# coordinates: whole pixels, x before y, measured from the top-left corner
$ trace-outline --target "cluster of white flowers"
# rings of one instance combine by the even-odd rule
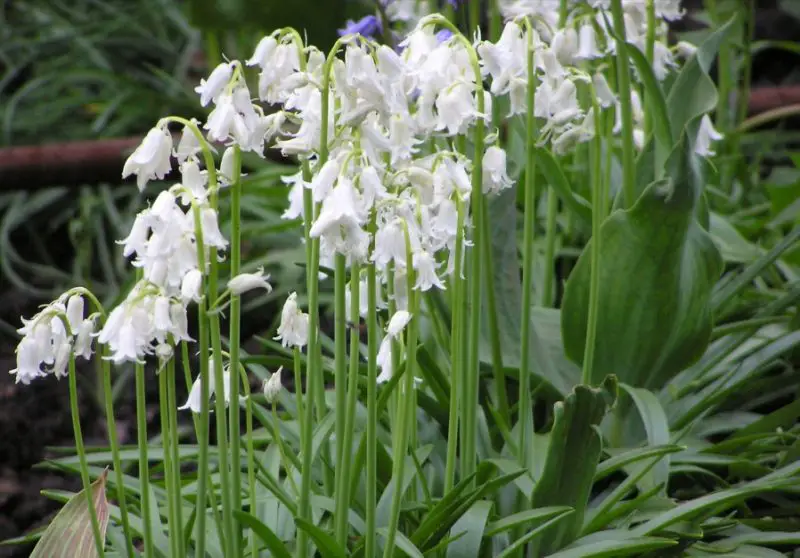
[[[595,135],[596,125],[593,106],[585,101],[581,107],[578,94],[581,84],[591,85],[601,109],[617,107],[614,134],[619,133],[622,127],[619,103],[601,72],[586,74],[586,61],[595,61],[595,66],[601,67],[605,59],[616,54],[615,33],[608,27],[611,20],[610,0],[574,0],[569,3],[568,16],[563,26],[559,25],[561,0],[512,0],[502,3],[501,8],[508,21],[497,43],[485,41],[478,46],[485,74],[492,77],[492,94],[509,94],[511,115],[525,113],[527,109],[526,91],[528,79],[526,62],[529,43],[535,54],[535,65],[538,81],[533,114],[546,120],[541,141],[550,141],[554,152],[565,153],[578,143],[588,141]],[[676,65],[676,58],[687,58],[693,54],[694,46],[683,42],[670,49],[667,43],[667,23],[681,18],[683,14],[679,0],[654,0],[656,25],[652,56],[652,70],[657,80],[663,80]],[[647,42],[647,2],[643,0],[624,0],[622,4],[626,41],[645,53]],[[644,129],[645,114],[639,94],[634,87],[630,92],[635,144],[640,150],[645,142]],[[705,122],[697,143],[703,146],[721,137]],[[702,155],[714,154],[709,149],[700,149]]]
[[[92,354],[92,342],[95,330],[95,313],[84,318],[84,298],[79,294],[66,293],[45,307],[29,320],[22,318],[23,326],[17,330],[22,337],[17,349],[17,367],[9,372],[16,376],[16,383],[30,384],[31,380],[51,374],[60,377],[65,376],[70,357],[74,354],[88,360]]]
[[[604,59],[615,54],[615,42],[607,25],[609,0],[573,1],[564,26],[559,25],[559,0],[516,0],[502,4],[508,21],[496,43],[476,38],[474,49],[463,37],[437,30],[435,16],[422,17],[396,50],[359,35],[347,35],[339,39],[343,56],[329,58],[291,31],[277,31],[261,40],[250,60],[223,62],[196,88],[202,107],[214,105],[205,123],[166,118],[150,131],[125,164],[122,176],[136,175],[138,188],[170,174],[173,158],[178,164],[182,182],[160,193],[152,204],[137,216],[129,236],[120,242],[143,276],[120,306],[112,311],[97,337],[110,349],[113,362],[140,361],[148,354],[170,359],[174,343],[189,339],[186,317],[187,304],[201,301],[208,264],[229,244],[220,231],[212,193],[232,182],[233,147],[261,155],[268,145],[305,162],[311,176],[302,171],[283,179],[290,187],[285,218],[309,220],[311,237],[320,239],[320,264],[331,268],[336,255],[343,255],[348,263],[374,263],[379,279],[378,306],[385,307],[384,291],[393,292],[395,313],[381,349],[382,380],[390,375],[389,340],[397,338],[410,319],[407,286],[408,270],[414,270],[414,290],[445,289],[449,277],[461,272],[464,261],[455,261],[457,243],[466,248],[472,196],[495,194],[511,186],[504,149],[493,143],[498,134],[488,133],[480,160],[471,159],[453,147],[476,127],[491,124],[493,97],[508,95],[510,116],[527,112],[529,80],[536,79],[533,114],[544,122],[538,140],[563,153],[596,134],[595,106],[580,91],[592,91],[600,109],[618,108],[618,101],[602,73]],[[25,382],[48,371],[64,374],[64,352],[90,356],[94,317],[71,325],[72,337],[67,335],[61,317],[68,308],[60,299],[25,324],[18,354],[17,380]],[[286,346],[301,348],[308,342],[308,316],[299,310],[294,292],[285,303],[277,338]],[[645,2],[624,0],[626,39],[644,50],[646,30]],[[227,144],[219,170],[201,167],[201,127],[210,141]],[[252,288],[270,288],[262,271],[235,276],[227,286],[234,296]],[[665,37],[665,22],[682,16],[678,0],[655,0],[659,39]],[[675,63],[671,49],[658,40],[654,55],[654,74],[661,80]],[[385,2],[385,12],[400,21],[415,22],[406,1]],[[719,136],[706,118],[696,144],[705,155]],[[643,110],[637,92],[631,92],[637,144],[643,143]],[[243,75],[247,66],[259,68],[258,95],[254,101]],[[360,314],[367,313],[367,283],[357,276],[360,290]],[[167,126],[171,120],[185,123],[176,146]],[[348,25],[354,29],[380,26],[374,18]],[[481,192],[473,192],[473,170],[479,165]],[[313,215],[305,215],[305,196],[313,198]],[[528,75],[528,53],[532,51],[535,76]]]

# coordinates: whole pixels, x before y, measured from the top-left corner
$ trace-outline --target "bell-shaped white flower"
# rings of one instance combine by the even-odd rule
[[[319,216],[312,226],[310,233],[310,237],[318,237],[330,231],[336,227],[359,227],[363,219],[359,214],[356,194],[351,181],[340,177],[337,184],[323,202]]]
[[[209,76],[207,80],[201,79],[200,85],[195,88],[195,92],[200,93],[200,104],[204,107],[208,105],[211,101],[216,99],[230,81],[233,71],[233,63],[225,62],[218,65]]]
[[[181,298],[185,303],[191,300],[196,302],[200,302],[202,294],[201,292],[202,278],[202,274],[199,269],[193,269],[186,274],[183,278],[181,286]]]
[[[35,340],[29,337],[25,337],[18,345],[16,351],[16,367],[8,372],[15,376],[15,382],[27,385],[33,380],[47,375],[41,368],[41,364],[42,360],[40,356],[39,347]]]
[[[66,308],[66,314],[69,325],[72,332],[74,335],[76,333],[83,319],[84,309],[84,300],[82,296],[78,294],[75,294],[69,297]]]
[[[483,173],[483,178],[482,191],[485,193],[491,193],[495,194],[507,188],[511,187],[512,183],[507,173],[506,166],[506,152],[501,148],[497,146],[491,146],[485,151],[482,163]]]
[[[201,413],[203,404],[202,397],[202,376],[198,375],[191,387],[186,403],[178,408],[178,410],[188,410],[197,414]],[[215,392],[215,360],[212,355],[208,362],[208,392],[209,398],[213,396]],[[226,406],[230,400],[230,371],[228,366],[223,366],[223,379],[224,391],[223,395]]]
[[[289,347],[289,346],[301,348],[307,344],[308,340],[308,315],[304,313],[298,308],[297,301],[297,292],[292,292],[287,299],[283,307],[281,315],[281,320],[277,332],[278,335],[273,339],[279,340],[284,347]]]
[[[437,271],[437,263],[434,257],[427,250],[419,250],[413,254],[413,265],[416,272],[416,279],[414,288],[424,292],[434,287],[444,290],[445,286],[439,277]]]
[[[723,135],[718,132],[714,127],[708,114],[702,116],[695,143],[694,152],[700,156],[710,157],[716,154],[712,147],[712,142],[723,139]]]
[[[281,366],[271,375],[269,379],[264,381],[263,388],[263,393],[267,403],[271,404],[275,403],[283,388],[281,379],[283,367]]]
[[[184,163],[188,158],[193,156],[202,150],[200,143],[191,127],[187,126],[184,126],[177,146],[175,149],[173,154],[180,164]],[[196,119],[192,118],[191,121],[196,127],[199,123]]]
[[[141,143],[125,162],[122,173],[123,180],[134,173],[137,177],[137,185],[140,191],[144,189],[148,181],[154,179],[163,179],[171,170],[172,139],[168,131],[164,128],[157,127],[150,130]]]
[[[267,281],[270,276],[263,273],[263,268],[261,268],[255,273],[241,273],[230,279],[227,286],[233,296],[238,296],[250,290],[261,288],[266,289],[268,293],[273,289]]]

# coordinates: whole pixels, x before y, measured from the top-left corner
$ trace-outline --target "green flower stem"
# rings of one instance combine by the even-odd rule
[[[489,40],[492,42],[496,42],[500,37],[502,32],[503,20],[499,4],[499,0],[490,0],[489,29]],[[497,117],[499,112],[494,115],[493,121],[496,123],[500,121]]]
[[[171,437],[170,436],[170,447],[172,467],[172,495],[175,500],[175,523],[177,527],[177,556],[185,556],[186,552],[183,531],[183,516],[182,505],[183,501],[181,491],[182,484],[180,467],[179,440],[179,433],[177,417],[176,377],[174,357],[168,362],[167,369],[168,400],[167,407]]]
[[[598,128],[590,146],[592,205],[593,210],[592,227],[591,249],[590,293],[587,328],[582,369],[582,385],[593,385],[593,366],[598,317],[598,311],[600,292],[600,276],[601,228],[604,212],[604,192],[602,168],[602,146],[603,136],[600,132],[601,123],[606,114],[601,115],[595,92],[592,90],[592,104]]]
[[[459,420],[463,411],[461,404],[462,377],[464,362],[461,356],[462,351],[464,295],[463,280],[461,270],[461,264],[463,260],[465,207],[460,199],[456,198],[457,212],[457,235],[455,247],[455,268],[450,278],[452,297],[450,349],[451,357],[451,379],[449,409],[446,465],[444,483],[444,494],[448,493],[455,484],[455,471],[457,460],[457,453],[459,434]]]
[[[736,111],[726,139],[726,151],[730,154],[738,153],[741,136],[737,127],[746,119],[750,95],[750,84],[752,77],[752,44],[755,25],[755,0],[741,0],[743,17],[742,34],[741,59],[738,66],[742,72],[740,77]],[[732,161],[722,166],[721,179],[722,188],[724,192],[732,192],[734,179],[737,169],[736,163]],[[721,92],[718,99],[722,99]]]
[[[222,509],[224,539],[223,544],[227,556],[239,556],[239,537],[235,535],[236,529],[236,524],[233,517],[233,490],[230,471],[228,433],[226,410],[227,403],[222,395],[225,391],[220,319],[218,312],[211,312],[207,314],[214,366],[215,412],[215,418],[217,437],[217,446],[219,458],[220,486]],[[219,268],[216,251],[211,250],[209,260],[209,272],[205,295],[206,304],[217,299],[218,293]],[[215,174],[213,183],[209,174],[209,204],[214,210],[218,210],[218,192]]]
[[[230,384],[229,425],[231,452],[231,478],[232,510],[242,510],[241,489],[241,448],[239,395],[240,391],[239,367],[240,357],[241,297],[232,294],[230,301],[229,342],[230,370]],[[231,229],[230,276],[234,277],[240,273],[241,267],[241,195],[242,191],[241,176],[241,151],[239,146],[234,146],[233,161],[233,177],[231,177],[230,195]],[[235,540],[239,540],[237,523],[233,525],[236,533]]]
[[[493,253],[491,243],[491,227],[489,211],[483,210],[481,224],[482,228],[483,256],[485,260],[484,266],[486,286],[486,297],[492,366],[495,388],[495,399],[494,404],[499,416],[503,419],[506,426],[510,425],[510,414],[506,386],[506,379],[503,362],[502,350],[496,305],[494,278]]]
[[[297,347],[293,347],[293,370],[295,389],[296,419],[301,433],[303,432],[304,418],[304,400],[302,390],[302,358],[301,349]]]
[[[479,364],[478,350],[480,333],[481,279],[481,266],[485,264],[483,260],[484,244],[482,240],[483,199],[482,184],[482,162],[484,153],[485,133],[485,120],[479,117],[475,122],[473,136],[474,151],[473,158],[471,203],[474,224],[476,222],[470,277],[470,315],[467,347],[469,351],[467,362],[468,366],[462,371],[463,387],[463,437],[461,467],[462,477],[470,475],[475,469],[476,464],[477,409],[478,403]],[[462,43],[468,55],[475,79],[477,108],[479,114],[485,114],[485,95],[480,67],[477,54],[470,41],[460,33],[454,25],[439,14],[426,17],[423,25],[440,25],[450,30],[455,38]],[[478,3],[474,2],[469,5],[476,30],[480,15]],[[457,272],[461,262],[456,262]]]
[[[154,549],[150,495],[148,448],[147,419],[145,379],[145,371],[143,363],[136,363],[135,369],[136,408],[137,420],[137,440],[139,452],[139,476],[141,495],[141,511],[143,528],[144,556],[155,556]]]
[[[656,37],[656,28],[657,24],[655,6],[655,0],[646,0],[646,26],[645,55],[648,62],[652,68],[654,60],[654,56]],[[645,137],[649,137],[652,131],[653,127],[652,111],[648,109],[645,113],[645,121],[644,126]],[[649,99],[645,99],[646,104],[650,104]]]
[[[94,503],[91,484],[80,422],[80,414],[78,400],[75,358],[74,354],[70,354],[68,369],[69,381],[70,408],[77,455],[78,455],[83,490],[87,501],[95,547],[98,556],[102,558],[104,554],[104,538],[101,531],[96,509]]]
[[[399,386],[402,391],[398,392],[398,402],[396,424],[396,436],[393,441],[392,456],[393,463],[392,478],[394,485],[387,536],[383,554],[384,558],[390,558],[395,556],[395,541],[398,528],[403,497],[402,480],[404,473],[405,460],[408,449],[408,433],[410,422],[413,418],[414,404],[412,392],[415,388],[414,383],[416,363],[416,351],[419,316],[419,293],[413,288],[415,283],[415,273],[413,268],[409,265],[406,270],[408,306],[411,317],[406,333],[406,364],[403,377]],[[406,259],[409,263],[413,261],[408,229],[404,227],[406,240]]]
[[[120,455],[120,449],[113,407],[113,392],[111,378],[111,367],[110,362],[107,358],[107,348],[99,345],[96,363],[103,385],[106,420],[116,484],[116,495],[120,513],[121,522],[125,540],[127,557],[132,558],[136,556],[133,546],[133,535],[130,529],[124,481],[124,475]]]
[[[310,189],[304,189],[304,233],[306,241],[307,261],[307,283],[309,320],[305,402],[304,413],[301,429],[302,463],[300,496],[298,510],[298,517],[308,520],[312,519],[310,503],[312,476],[312,446],[314,411],[313,397],[318,389],[317,385],[323,383],[322,371],[316,358],[317,351],[319,315],[318,308],[318,281],[319,239],[310,237],[310,231],[314,209],[313,201]],[[308,554],[308,534],[303,530],[298,530],[296,553],[296,558],[306,558]],[[317,405],[320,419],[324,410],[324,392],[321,406]],[[303,170],[304,180],[310,180],[310,174],[306,165]]]
[[[715,123],[717,130],[724,134],[728,133],[731,129],[730,95],[733,89],[733,76],[731,70],[732,61],[731,40],[726,38],[720,44],[718,53],[717,70],[717,84],[718,92],[717,105],[715,113]],[[721,26],[724,22],[726,15],[721,4],[718,0],[707,0],[708,11],[715,26]]]
[[[306,394],[301,440],[302,450],[302,460],[301,483],[298,513],[298,517],[311,521],[312,447],[314,411],[311,398],[316,398],[316,404],[320,418],[325,414],[324,379],[319,348],[319,277],[320,239],[311,237],[310,232],[315,215],[315,206],[311,191],[305,188],[303,194],[304,214],[304,235],[306,250],[307,285],[309,325]],[[321,136],[318,157],[318,165],[324,164],[328,154],[328,122],[330,73],[335,55],[341,43],[341,39],[334,44],[323,68],[321,103]],[[306,558],[308,554],[308,535],[305,530],[299,530],[296,549],[296,558]],[[296,31],[292,32],[299,50],[300,68],[303,72],[306,67],[306,60],[302,48],[302,42]],[[311,173],[309,165],[306,160],[302,165],[303,180],[311,181]],[[330,447],[326,444],[322,451],[328,452]],[[327,474],[326,483],[330,485]]]
[[[617,80],[617,93],[620,105],[622,128],[622,154],[623,182],[622,187],[624,207],[630,207],[635,201],[635,151],[633,135],[634,128],[630,93],[631,89],[629,62],[627,54],[625,30],[622,4],[622,0],[611,0],[611,7],[614,27],[618,37],[616,58]]]
[[[270,403],[272,419],[272,438],[275,444],[277,445],[286,476],[296,495],[300,493],[294,479],[294,475],[292,470],[292,466],[298,466],[297,458],[294,454],[289,452],[283,440],[280,429],[280,421],[277,410],[277,403]]]
[[[198,303],[198,314],[197,319],[198,327],[197,340],[198,338],[201,412],[196,424],[196,428],[198,447],[198,486],[196,506],[197,512],[195,524],[195,554],[200,558],[205,558],[206,516],[206,502],[209,472],[208,454],[209,438],[209,405],[210,394],[208,317],[207,319],[208,295]],[[199,207],[193,202],[192,207],[194,222],[198,268],[204,272],[206,268],[206,262],[204,242]],[[202,273],[201,292],[205,292],[206,276]],[[188,372],[188,366],[185,366],[185,372]]]
[[[376,527],[377,487],[377,377],[378,328],[377,317],[377,279],[375,265],[370,263],[367,268],[368,298],[367,333],[368,338],[367,391],[366,461],[366,492],[365,509],[366,515],[365,556],[376,556],[375,531]],[[371,227],[374,234],[375,224],[375,216],[373,211]]]
[[[545,257],[544,261],[545,269],[544,278],[541,295],[541,305],[544,307],[553,307],[554,303],[554,294],[555,254],[558,208],[558,198],[553,187],[547,187],[547,208],[545,230]]]
[[[256,473],[255,452],[253,436],[253,403],[248,382],[244,380],[243,384],[246,398],[246,420],[248,476],[248,492],[249,512],[251,515],[258,516],[257,510],[256,487]],[[258,556],[258,539],[254,531],[250,531],[250,554],[253,558]]]
[[[357,261],[351,265],[350,282],[350,315],[352,323],[350,327],[350,352],[349,375],[347,381],[347,393],[344,435],[341,443],[342,447],[341,461],[342,481],[340,492],[341,498],[336,501],[337,511],[335,515],[336,521],[336,537],[346,549],[348,530],[348,517],[351,489],[351,480],[352,446],[355,428],[355,417],[358,392],[359,355],[360,349],[359,320],[360,302],[360,265]]]
[[[166,499],[167,505],[167,529],[171,555],[179,556],[177,544],[182,532],[175,519],[175,500],[173,495],[174,487],[173,465],[170,449],[170,439],[172,434],[170,430],[167,406],[168,400],[167,374],[164,366],[158,371],[159,401],[159,415],[161,431],[161,440],[163,456],[164,478],[164,487],[167,495]]]
[[[347,280],[346,257],[341,254],[336,254],[335,261],[334,325],[335,358],[334,366],[335,370],[335,425],[336,447],[336,465],[335,469],[336,481],[335,501],[337,514],[333,517],[336,527],[337,541],[344,546],[346,541],[339,537],[342,533],[338,530],[343,524],[346,528],[347,510],[342,507],[346,501],[345,480],[351,473],[344,468],[344,453],[348,451],[344,446],[346,422],[347,390],[347,340],[346,291]],[[338,517],[337,513],[345,513],[343,518]]]
[[[214,371],[213,378],[215,390],[215,416],[217,439],[217,448],[219,463],[221,501],[222,505],[223,529],[225,540],[224,548],[227,556],[239,556],[234,539],[239,540],[235,533],[235,525],[232,512],[232,492],[231,488],[229,455],[230,451],[228,442],[226,418],[226,402],[223,396],[225,391],[219,316],[218,312],[207,315],[211,335],[212,355],[214,362]],[[212,272],[209,281],[209,295],[213,296],[216,280],[215,273]],[[212,263],[213,270],[216,266]]]
[[[181,342],[182,362],[182,366],[184,373],[185,386],[188,393],[191,389],[193,381],[191,371],[188,342]],[[219,517],[214,491],[208,491],[208,504],[213,513],[214,520],[220,542],[224,538],[222,530],[221,520]],[[202,477],[199,476],[199,467],[198,470],[198,488],[213,485],[206,468],[206,474]],[[198,414],[192,413],[193,422],[197,439],[201,438],[200,434],[201,424]],[[197,501],[199,502],[200,498],[198,493]],[[201,508],[196,504],[196,510]],[[203,544],[206,542],[203,536]],[[198,449],[202,449],[201,445]],[[207,433],[205,435],[207,440]],[[197,517],[199,520],[199,513]]]
[[[523,238],[522,300],[520,334],[519,403],[519,428],[518,457],[521,467],[530,468],[529,457],[529,450],[532,434],[532,403],[529,359],[530,347],[530,332],[532,297],[535,223],[535,205],[536,183],[535,152],[538,129],[534,111],[537,82],[535,71],[533,35],[529,30],[528,37],[527,70],[528,74],[526,128],[526,159],[524,193]]]

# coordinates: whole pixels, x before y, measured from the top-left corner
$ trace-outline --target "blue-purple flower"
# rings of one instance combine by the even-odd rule
[[[358,20],[359,21],[348,20],[344,28],[338,30],[339,37],[352,34],[357,34],[366,37],[371,37],[382,31],[382,28],[380,19],[374,15],[367,15]]]

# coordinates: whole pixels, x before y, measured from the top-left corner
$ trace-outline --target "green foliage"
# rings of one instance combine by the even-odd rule
[[[722,260],[708,233],[700,226],[695,217],[696,205],[705,184],[702,164],[693,151],[693,145],[684,134],[667,162],[667,179],[653,183],[645,190],[635,205],[628,210],[614,212],[603,224],[601,230],[601,246],[599,318],[592,381],[616,373],[622,381],[636,387],[658,388],[703,354],[711,333],[711,313],[709,304],[712,290],[722,270]],[[580,258],[567,283],[562,310],[562,330],[566,354],[579,364],[583,362],[589,306],[590,278],[590,259],[588,248]]]

